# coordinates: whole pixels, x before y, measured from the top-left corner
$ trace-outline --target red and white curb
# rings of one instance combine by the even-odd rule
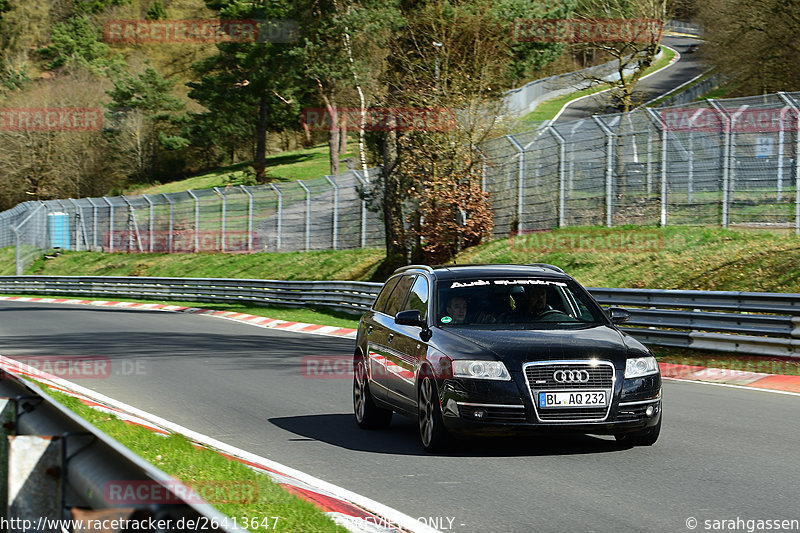
[[[33,379],[43,385],[76,398],[87,406],[112,414],[127,423],[140,426],[163,435],[180,433],[197,445],[213,450],[230,459],[235,460],[257,471],[265,474],[289,492],[313,504],[339,524],[355,533],[431,533],[436,531],[422,522],[380,503],[297,470],[232,446],[116,400],[4,356],[0,355],[0,368],[14,375]]]
[[[273,319],[267,317],[228,311],[220,311],[202,308],[180,306],[156,303],[145,303],[118,301],[28,297],[0,296],[0,301],[7,301],[53,303],[107,307],[122,307],[128,309],[157,310],[188,313],[224,319],[264,327],[296,332],[347,338],[356,338],[356,329]]]
[[[795,394],[800,394],[800,376],[762,373],[735,369],[723,369],[681,364],[665,363],[659,363],[662,377],[668,379],[726,385],[765,391]]]

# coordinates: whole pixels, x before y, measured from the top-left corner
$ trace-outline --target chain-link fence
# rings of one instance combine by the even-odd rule
[[[719,225],[726,227],[733,225],[792,227],[800,235],[800,146],[799,93],[780,93],[755,97],[707,101],[658,109],[646,108],[623,114],[599,115],[572,122],[542,123],[536,131],[493,139],[483,146],[486,189],[491,193],[495,238],[515,232],[576,225]]]
[[[341,175],[256,186],[233,186],[174,193],[27,202],[0,214],[0,247],[16,246],[15,271],[19,276],[30,263],[48,249],[173,253],[186,252],[237,252],[318,250],[378,247],[384,245],[383,225],[378,214],[368,208],[365,191],[369,192],[369,183],[378,176],[378,168],[367,172],[351,171]]]
[[[578,225],[743,225],[793,228],[800,236],[800,93],[780,93],[755,97],[708,101],[658,109],[648,108],[625,114],[598,115],[571,122],[542,123],[535,131],[492,139],[482,146],[484,181],[494,215],[494,238],[520,232]],[[247,187],[229,187],[164,194],[28,202],[0,214],[0,247],[16,246],[16,273],[20,275],[28,264],[46,249],[161,252],[238,252],[346,249],[384,245],[383,226],[380,213],[368,210],[364,192],[380,173],[376,168],[365,174],[357,171],[311,180]]]

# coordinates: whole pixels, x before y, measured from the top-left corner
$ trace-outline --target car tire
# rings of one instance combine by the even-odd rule
[[[633,446],[652,446],[658,439],[660,434],[662,419],[660,418],[657,424],[640,432],[620,434],[615,435],[615,439],[622,444]]]
[[[431,377],[426,375],[422,378],[418,390],[418,423],[421,442],[425,451],[431,453],[446,451],[451,447],[452,439],[444,425],[435,382]]]
[[[375,404],[370,391],[366,371],[365,363],[363,359],[359,359],[354,370],[353,391],[353,399],[354,413],[357,424],[362,429],[382,429],[388,427],[391,422],[393,411],[379,407]]]

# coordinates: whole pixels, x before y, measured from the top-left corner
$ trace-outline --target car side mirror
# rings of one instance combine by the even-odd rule
[[[416,326],[424,329],[427,328],[427,323],[422,319],[421,314],[418,310],[407,310],[401,311],[395,316],[395,323],[399,325]]]
[[[630,312],[622,308],[616,307],[609,307],[606,312],[613,324],[621,324],[629,320],[631,315]]]

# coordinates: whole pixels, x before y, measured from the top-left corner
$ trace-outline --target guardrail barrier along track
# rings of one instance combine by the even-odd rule
[[[118,524],[136,520],[140,526],[155,525],[163,530],[190,530],[201,529],[190,524],[204,524],[207,531],[237,531],[223,526],[226,517],[206,503],[186,501],[186,494],[194,494],[190,488],[150,464],[50,397],[34,384],[23,380],[11,373],[0,369],[0,417],[2,421],[0,445],[0,456],[7,458],[0,469],[5,479],[0,480],[0,515],[7,520],[8,531],[24,531],[61,532],[66,520],[116,520]],[[160,501],[118,504],[109,495],[108,486],[144,487],[152,494],[157,487]],[[151,531],[153,527],[139,527],[144,531]],[[4,365],[15,365],[6,359]]]
[[[631,311],[631,318],[622,329],[645,343],[747,354],[800,358],[800,294],[645,289],[589,288],[590,292],[602,305],[623,307]],[[182,301],[241,303],[258,306],[328,307],[356,314],[368,310],[381,287],[380,283],[345,281],[295,281],[235,279],[124,277],[19,276],[0,276],[0,293],[55,296],[78,296],[96,298],[129,298]]]

